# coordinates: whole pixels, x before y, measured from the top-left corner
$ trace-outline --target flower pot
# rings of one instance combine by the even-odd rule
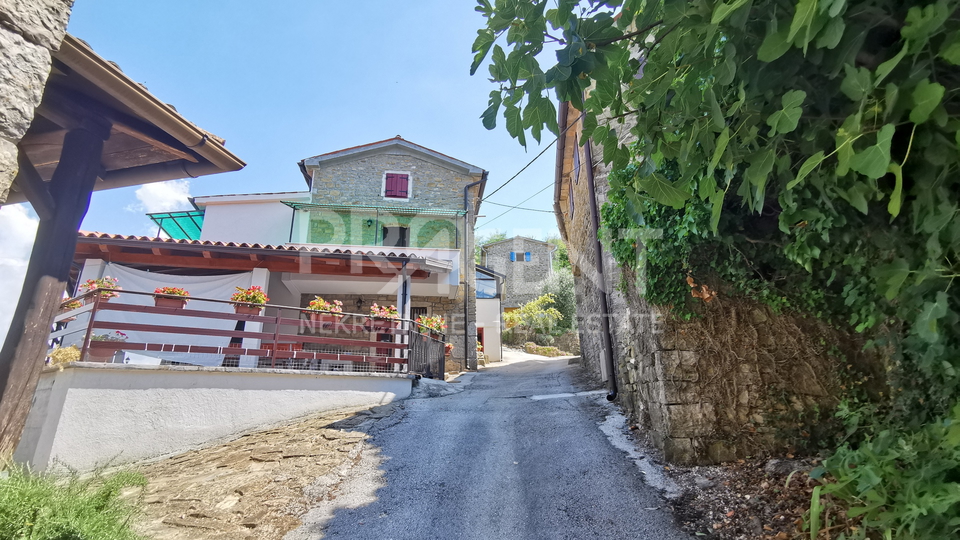
[[[155,306],[158,307],[174,308],[181,309],[185,307],[187,300],[178,298],[166,297],[155,297]]]
[[[365,327],[372,330],[382,330],[399,328],[400,321],[389,319],[385,319],[367,318],[366,320]]]
[[[84,297],[84,304],[93,304],[96,299],[96,294]],[[112,296],[100,296],[100,302],[108,302],[111,300]]]
[[[237,314],[256,315],[260,315],[262,311],[263,307],[259,305],[251,304],[235,304],[235,311]]]
[[[432,330],[430,330],[429,333],[430,337],[434,339],[439,340],[440,338],[440,333]]]
[[[310,312],[309,317],[312,322],[327,323],[335,323],[339,322],[342,316],[328,313],[320,313]]]

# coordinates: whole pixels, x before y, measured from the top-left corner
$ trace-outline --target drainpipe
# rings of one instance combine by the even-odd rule
[[[584,145],[587,168],[587,179],[589,195],[589,205],[593,230],[593,239],[596,255],[595,265],[601,294],[600,303],[602,334],[604,361],[607,367],[609,392],[607,396],[608,402],[616,399],[618,393],[610,334],[609,317],[609,310],[607,300],[606,283],[603,270],[602,247],[599,237],[599,215],[596,197],[591,143],[588,139]]]
[[[469,350],[468,346],[469,342],[469,315],[468,311],[469,277],[464,274],[467,266],[467,255],[466,248],[469,247],[468,236],[468,228],[472,226],[469,217],[470,216],[468,198],[470,188],[485,183],[487,179],[488,171],[483,170],[481,180],[469,184],[464,187],[464,194],[463,198],[464,208],[464,241],[463,245],[464,255],[464,265],[461,271],[464,275],[463,283],[464,288],[464,362],[469,370]],[[473,256],[472,250],[469,256]]]

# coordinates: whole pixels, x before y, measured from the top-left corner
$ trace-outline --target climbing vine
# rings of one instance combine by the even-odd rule
[[[583,134],[602,149],[599,156],[615,170],[604,220],[610,231],[645,226],[673,231],[660,238],[648,238],[647,298],[689,315],[690,277],[696,286],[719,287],[843,324],[891,350],[888,416],[873,418],[869,434],[842,447],[824,465],[835,482],[825,489],[845,499],[869,527],[899,538],[955,536],[960,512],[960,493],[942,488],[960,466],[950,416],[960,393],[960,316],[955,278],[960,274],[960,222],[957,218],[960,174],[960,24],[957,1],[827,0],[625,1],[563,0],[479,0],[478,11],[487,19],[475,43],[474,73],[489,55],[490,78],[497,86],[481,119],[491,129],[501,112],[508,132],[525,145],[527,134],[539,141],[545,129],[558,134],[554,96],[583,112]],[[609,236],[620,263],[629,265],[637,238]],[[811,527],[818,527],[819,492],[811,509]],[[909,511],[925,504],[936,505],[939,515]],[[907,450],[923,442],[924,460]]]

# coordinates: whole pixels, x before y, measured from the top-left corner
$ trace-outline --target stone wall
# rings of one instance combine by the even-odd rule
[[[31,125],[35,110],[41,100],[51,64],[51,52],[58,50],[65,33],[73,2],[72,0],[14,0],[0,2],[0,204],[5,202],[11,185],[18,172],[17,155],[17,144]]]
[[[855,364],[868,365],[873,361],[863,356],[858,341],[812,319],[796,315],[773,313],[767,306],[748,300],[728,297],[700,306],[700,317],[690,321],[671,320],[666,311],[647,304],[638,290],[634,273],[624,273],[605,249],[597,255],[593,225],[590,216],[586,166],[580,167],[580,179],[575,179],[572,152],[580,152],[580,163],[587,164],[584,148],[571,143],[564,149],[564,195],[572,195],[575,205],[561,204],[559,209],[576,283],[577,316],[583,368],[601,379],[607,378],[603,352],[601,298],[606,296],[615,377],[619,388],[618,401],[631,419],[641,425],[668,461],[687,464],[718,462],[800,447],[815,439],[829,419],[824,415],[836,404],[844,358]],[[598,208],[608,201],[607,166],[597,165],[593,168]],[[600,276],[595,267],[600,255],[604,274]],[[593,156],[602,155],[602,149],[593,148]],[[838,343],[840,350],[827,348]]]
[[[313,202],[321,204],[345,204],[379,206],[389,206],[455,210],[463,210],[463,188],[478,179],[471,176],[397,150],[388,149],[379,154],[331,164],[322,164],[313,174]],[[382,197],[383,176],[386,171],[409,173],[409,201]]]
[[[483,247],[482,265],[506,276],[504,280],[504,296],[502,306],[506,308],[514,308],[540,297],[543,281],[552,272],[551,255],[552,245],[522,237],[516,237],[508,240],[489,244]],[[524,260],[525,252],[530,252],[531,258],[529,262]],[[510,261],[510,252],[516,253],[516,261]]]

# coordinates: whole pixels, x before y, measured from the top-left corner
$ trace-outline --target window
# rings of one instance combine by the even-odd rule
[[[569,217],[571,218],[574,216],[575,204],[573,185],[572,183],[568,183],[568,187],[569,187],[568,191],[569,207]]]
[[[531,252],[510,252],[510,262],[531,262]]]
[[[410,178],[409,173],[403,172],[395,172],[389,171],[384,173],[382,195],[384,198],[409,200]]]
[[[410,307],[410,319],[415,321],[419,317],[424,317],[428,316],[428,307]]]
[[[408,228],[404,227],[382,227],[382,246],[397,247],[408,247]]]

